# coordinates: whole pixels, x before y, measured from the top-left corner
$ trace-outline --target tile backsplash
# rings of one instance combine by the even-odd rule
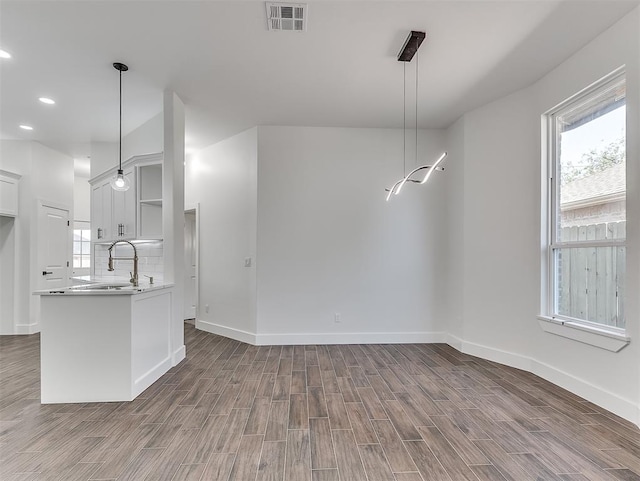
[[[160,239],[155,241],[135,241],[138,257],[138,265],[139,277],[142,281],[144,275],[153,276],[155,280],[162,281],[164,272],[163,247],[163,243]],[[133,271],[133,260],[114,260],[114,271],[108,272],[108,244],[94,244],[95,251],[94,276],[99,277],[105,277],[109,276],[118,277],[129,277],[129,273]],[[112,257],[133,257],[133,250],[130,245],[123,243],[115,246],[112,250]]]

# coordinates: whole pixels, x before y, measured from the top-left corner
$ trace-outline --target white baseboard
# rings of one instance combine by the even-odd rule
[[[172,367],[171,358],[167,357],[147,372],[133,382],[132,391],[132,400],[135,398],[156,381]]]
[[[607,410],[640,426],[640,418],[638,415],[638,408],[634,402],[623,398],[611,392],[594,385],[583,379],[581,379],[547,364],[536,360],[532,360],[533,373]]]
[[[38,323],[31,324],[17,324],[15,327],[15,333],[12,334],[21,335],[28,335],[40,332],[40,327]]]
[[[186,358],[186,349],[185,345],[181,345],[177,350],[176,349],[172,355],[172,366],[176,366],[178,364],[183,360]]]
[[[378,332],[368,333],[364,332],[354,333],[301,333],[257,334],[201,320],[196,320],[196,328],[202,330],[254,345],[295,345],[328,344],[372,344],[415,343],[444,343],[447,339],[447,334],[442,332]]]
[[[316,344],[400,344],[423,343],[439,343],[446,342],[447,334],[440,332],[360,332],[356,333],[297,333],[275,334],[257,334],[256,339],[256,345],[293,345]]]
[[[515,353],[461,340],[449,334],[447,342],[450,346],[464,353],[530,372],[591,402],[615,414],[640,426],[640,406],[636,406],[633,402],[596,386],[584,380],[532,358]]]
[[[249,332],[228,327],[206,321],[196,319],[195,325],[197,329],[226,337],[250,344],[256,345],[256,335]]]
[[[519,354],[465,341],[449,333],[447,343],[448,344],[463,353],[479,357],[520,369],[532,372],[532,368],[531,358]]]

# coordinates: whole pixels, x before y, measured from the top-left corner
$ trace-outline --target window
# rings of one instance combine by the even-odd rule
[[[571,321],[619,332],[625,329],[624,297],[626,249],[626,93],[624,73],[618,72],[565,102],[548,114],[549,164],[548,267],[548,316],[561,321]]]
[[[90,229],[74,229],[73,234],[73,268],[90,268]]]

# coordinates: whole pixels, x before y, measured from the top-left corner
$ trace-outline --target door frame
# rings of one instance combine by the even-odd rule
[[[199,294],[200,274],[200,243],[199,239],[200,235],[200,203],[198,202],[193,204],[185,204],[184,209],[184,214],[191,213],[195,213],[195,231],[194,235],[195,245],[195,274],[196,278],[195,283],[195,320],[196,326],[199,318],[199,302],[200,298]],[[184,305],[183,307],[183,313],[184,311]]]

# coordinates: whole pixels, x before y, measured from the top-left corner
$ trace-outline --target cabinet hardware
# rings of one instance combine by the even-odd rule
[[[53,272],[45,271],[43,271],[42,274],[43,276],[53,274]]]

